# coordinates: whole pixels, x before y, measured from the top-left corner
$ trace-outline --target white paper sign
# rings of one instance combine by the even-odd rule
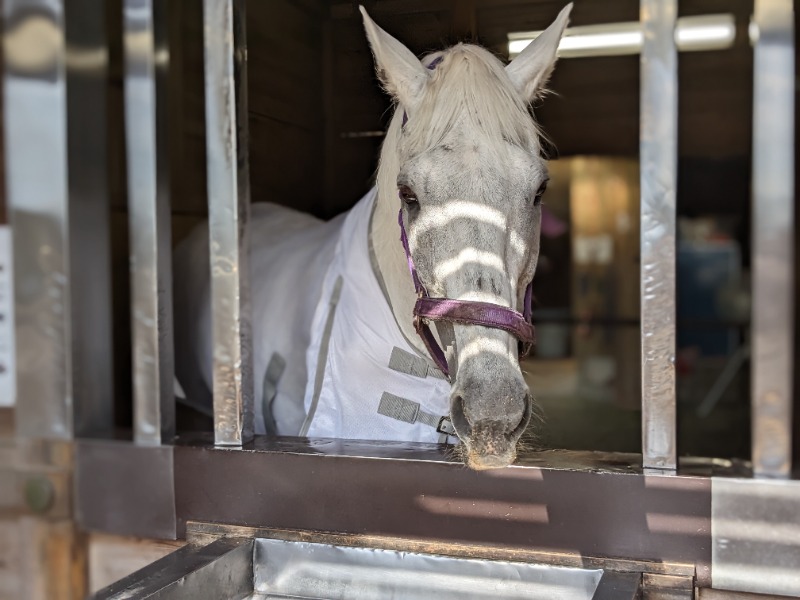
[[[9,225],[0,225],[0,406],[6,407],[14,405],[16,390],[16,384],[14,330],[14,326],[12,278],[12,260],[11,231]]]

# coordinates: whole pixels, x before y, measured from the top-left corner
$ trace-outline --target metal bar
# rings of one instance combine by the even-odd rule
[[[128,196],[131,266],[134,408],[134,440],[141,444],[158,444],[171,441],[174,436],[175,406],[173,389],[174,369],[172,326],[171,224],[168,170],[167,123],[167,73],[169,61],[167,42],[167,2],[152,0],[124,0],[124,21],[125,75],[125,114],[128,179]]]
[[[99,591],[93,596],[93,600],[103,600],[135,598],[163,599],[172,598],[210,599],[215,598],[242,598],[253,592],[253,540],[233,539],[219,539],[204,547],[187,545],[121,580]]]
[[[623,573],[609,571],[605,571],[591,600],[636,600],[641,597],[642,574],[633,572]]]
[[[16,410],[16,430],[21,436],[36,437],[71,438],[73,430],[72,407],[72,338],[69,319],[71,313],[69,263],[65,47],[63,2],[38,3],[21,0],[3,1],[4,45],[4,121],[8,196],[13,233],[13,241],[18,404]],[[38,44],[47,50],[32,56],[30,50]]]
[[[780,595],[784,597],[800,597],[800,485],[799,481],[756,479],[734,479],[715,477],[711,480],[712,554],[712,583],[714,588],[744,592]]]
[[[106,3],[102,0],[71,0],[64,3],[66,20],[67,132],[70,267],[72,351],[74,435],[79,436],[97,436],[110,434],[113,428],[113,364],[110,224],[110,203],[106,163],[107,155],[106,106],[108,58],[108,43],[106,29]]]
[[[677,57],[674,35],[677,12],[677,0],[640,0],[643,41],[641,56],[641,111],[640,134],[641,219],[641,306],[642,416],[642,444],[643,464],[645,468],[674,470],[677,464],[676,441],[675,321],[675,262],[677,154]]]
[[[758,32],[754,53],[753,188],[753,296],[752,313],[753,343],[752,376],[752,457],[754,474],[758,477],[788,477],[791,471],[792,433],[792,402],[794,298],[793,294],[794,252],[794,96],[795,92],[793,10],[793,0],[756,0],[754,16]]]
[[[107,65],[104,24],[104,3],[99,0],[84,0],[70,4],[66,14],[64,2],[36,0],[10,0],[3,3],[4,43],[5,138],[8,194],[13,230],[16,347],[18,378],[17,432],[22,436],[67,439],[75,435],[95,435],[111,429],[112,368],[110,328],[110,268],[107,191],[105,183],[105,77]]]
[[[247,230],[249,210],[249,180],[247,112],[247,75],[244,0],[204,0],[206,130],[210,242],[212,327],[213,335],[213,380],[215,443],[222,445],[240,445],[251,440],[253,435],[253,390]]]

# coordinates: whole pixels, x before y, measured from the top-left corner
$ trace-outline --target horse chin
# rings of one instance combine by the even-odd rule
[[[479,454],[471,450],[468,452],[466,462],[467,467],[473,470],[478,471],[503,468],[511,465],[516,460],[516,449],[513,448],[506,452],[501,454]]]
[[[500,423],[482,423],[472,427],[469,438],[465,443],[466,447],[466,463],[469,468],[475,470],[483,470],[501,468],[511,465],[517,457],[516,446],[517,436],[507,434]]]

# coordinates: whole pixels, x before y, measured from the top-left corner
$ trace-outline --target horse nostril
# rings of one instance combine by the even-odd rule
[[[510,435],[511,439],[519,438],[527,427],[531,418],[533,410],[533,403],[529,394],[526,394],[524,401],[524,410],[520,421]]]
[[[459,395],[455,395],[451,401],[451,420],[460,438],[461,437],[469,437],[472,432],[471,426],[465,415],[463,398]]]

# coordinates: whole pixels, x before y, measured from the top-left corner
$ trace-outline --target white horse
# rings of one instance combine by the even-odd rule
[[[285,435],[438,442],[460,438],[468,466],[477,469],[506,466],[516,459],[516,443],[530,420],[533,400],[519,368],[518,338],[525,338],[522,306],[539,257],[540,202],[548,177],[540,146],[540,132],[529,110],[530,102],[540,96],[556,62],[556,51],[572,8],[568,4],[547,30],[506,66],[479,46],[460,44],[420,59],[361,12],[380,78],[397,105],[382,148],[376,186],[348,212],[328,222],[274,204],[254,203],[250,223],[253,346],[257,431]],[[197,229],[175,252],[175,325],[177,378],[191,403],[210,405],[212,370],[208,251],[208,227]],[[433,300],[427,314],[418,303],[419,296],[444,299],[455,312],[435,322],[435,332],[425,341],[419,335],[443,301]],[[407,237],[408,257],[400,240],[401,228]]]

